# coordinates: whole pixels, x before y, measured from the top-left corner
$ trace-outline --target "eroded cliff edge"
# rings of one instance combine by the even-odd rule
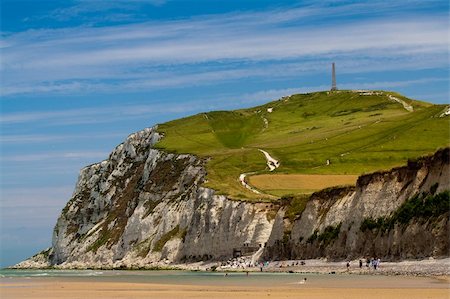
[[[277,204],[238,202],[221,195],[215,195],[215,191],[201,186],[206,176],[205,161],[192,155],[168,153],[152,148],[162,137],[154,127],[133,134],[113,151],[107,160],[82,169],[74,192],[61,214],[54,229],[52,248],[15,266],[19,268],[55,266],[64,268],[147,267],[163,263],[178,263],[205,260],[224,260],[230,258],[236,249],[253,251],[264,245],[264,259],[329,257],[339,259],[357,256],[372,255],[391,259],[449,255],[448,222],[448,211],[435,217],[415,219],[405,224],[390,223],[389,229],[379,230],[371,226],[363,232],[361,223],[368,223],[393,214],[407,201],[416,195],[439,194],[450,189],[449,158],[449,148],[439,151],[435,154],[391,171],[366,175],[359,178],[356,187],[336,188],[316,193],[308,199],[300,213],[293,220],[286,217],[287,207]]]
[[[449,195],[450,183],[449,148],[445,148],[428,157],[423,157],[415,161],[409,161],[406,166],[383,172],[377,172],[359,177],[355,187],[334,188],[315,193],[308,200],[304,209],[291,221],[285,217],[286,209],[281,209],[277,215],[275,224],[265,252],[265,259],[304,259],[325,257],[336,260],[361,258],[362,257],[377,257],[387,260],[395,260],[434,257],[449,257]]]

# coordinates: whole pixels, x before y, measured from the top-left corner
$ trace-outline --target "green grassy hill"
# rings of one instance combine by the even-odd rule
[[[209,159],[207,164],[208,180],[206,185],[233,198],[253,200],[258,199],[269,200],[275,198],[269,194],[280,196],[292,193],[307,193],[315,190],[296,189],[294,178],[291,187],[278,188],[276,184],[271,185],[266,175],[259,188],[264,193],[260,196],[248,190],[242,186],[238,179],[241,173],[255,173],[251,181],[258,182],[256,178],[257,174],[290,174],[355,175],[385,169],[404,164],[409,159],[431,153],[437,149],[449,145],[450,127],[450,117],[439,117],[447,106],[433,104],[411,100],[393,92],[375,91],[369,92],[347,91],[336,91],[293,95],[258,107],[233,111],[222,111],[203,113],[159,125],[159,131],[166,135],[156,147],[169,151],[180,153],[191,153]],[[258,149],[263,149],[280,162],[281,166],[271,173],[267,167],[265,157]],[[412,112],[404,108],[408,105],[414,107]]]

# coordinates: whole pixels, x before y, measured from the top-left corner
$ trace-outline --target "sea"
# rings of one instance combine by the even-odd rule
[[[191,285],[253,286],[257,287],[278,286],[286,286],[300,284],[304,287],[321,288],[412,288],[448,288],[448,284],[431,277],[425,277],[370,275],[344,274],[283,273],[263,272],[219,272],[193,271],[165,270],[80,270],[21,270],[1,269],[0,274],[0,286],[9,282],[29,280],[59,280],[79,282],[89,281],[94,282],[140,283],[178,285]]]

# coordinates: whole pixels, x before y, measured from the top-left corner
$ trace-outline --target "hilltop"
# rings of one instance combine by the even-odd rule
[[[339,91],[294,95],[255,108],[204,113],[135,132],[115,148],[106,160],[86,167],[81,170],[74,192],[58,219],[53,232],[52,247],[15,266],[19,268],[48,267],[64,268],[138,269],[207,261],[231,262],[233,257],[244,255],[244,265],[255,265],[258,261],[327,258],[337,260],[376,256],[386,260],[431,257],[448,257],[450,160],[448,107],[410,100],[398,94],[378,91]],[[378,171],[397,164],[404,165],[385,171]],[[433,154],[418,158],[421,154],[429,152]],[[372,170],[379,170],[368,174],[357,175]]]
[[[206,160],[191,154],[176,154],[153,148],[162,138],[156,126],[132,134],[112,151],[107,160],[82,168],[72,196],[62,211],[53,231],[52,247],[15,266],[19,268],[52,267],[67,269],[125,269],[149,269],[196,262],[212,261],[233,263],[233,257],[244,255],[240,261],[245,267],[255,265],[258,261],[304,259],[324,257],[337,260],[376,256],[386,260],[448,257],[449,249],[448,230],[449,226],[450,154],[449,147],[390,170],[360,176],[353,186],[335,187],[316,192],[311,195],[286,196],[267,204],[254,200],[240,201],[218,194],[215,190],[204,187],[207,177]],[[278,171],[277,165],[274,161],[270,166]],[[265,158],[269,154],[257,151]],[[237,184],[236,188],[246,189]]]
[[[360,174],[383,170],[405,164],[407,160],[435,152],[439,148],[449,146],[450,118],[445,116],[446,105],[436,105],[407,98],[397,93],[382,91],[335,91],[292,95],[257,107],[232,111],[219,111],[203,113],[158,125],[158,130],[164,136],[155,148],[179,154],[193,154],[206,159],[207,181],[204,185],[235,199],[254,200],[271,200],[287,194],[309,194],[317,190],[336,185],[353,185]],[[271,172],[266,154],[279,163]],[[253,189],[244,188],[242,184],[249,184]]]

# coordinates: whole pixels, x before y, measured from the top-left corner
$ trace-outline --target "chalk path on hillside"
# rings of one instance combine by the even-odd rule
[[[401,104],[404,108],[406,110],[410,112],[413,112],[414,110],[413,106],[405,102],[405,101],[394,96],[389,94],[386,94],[389,99],[396,102]],[[365,90],[354,90],[354,92],[358,92],[361,95],[367,96],[374,95],[382,95],[383,93],[384,92],[380,92]]]
[[[267,165],[268,165],[270,171],[272,171],[279,167],[280,165],[279,161],[270,156],[270,154],[263,150],[259,149],[264,155],[267,161]]]
[[[388,93],[388,98],[403,105],[403,106],[407,111],[412,112],[414,111],[413,106],[408,104],[404,101],[396,97],[389,94]]]
[[[265,157],[267,162],[267,166],[268,166],[270,171],[274,170],[280,166],[280,162],[272,157],[271,158],[270,154],[263,150],[259,149],[258,150],[263,153]],[[261,194],[261,192],[251,186],[247,183],[245,179],[247,175],[254,174],[257,172],[253,172],[251,173],[244,173],[240,174],[239,179],[240,183],[246,188],[251,191],[257,194]]]
[[[257,190],[248,184],[247,183],[245,180],[246,176],[254,173],[242,173],[241,175],[240,173],[239,179],[240,183],[246,188],[253,192],[253,193],[260,194],[261,194],[261,192]]]
[[[450,116],[450,106],[446,107],[442,113],[441,113],[439,117],[441,117]]]

